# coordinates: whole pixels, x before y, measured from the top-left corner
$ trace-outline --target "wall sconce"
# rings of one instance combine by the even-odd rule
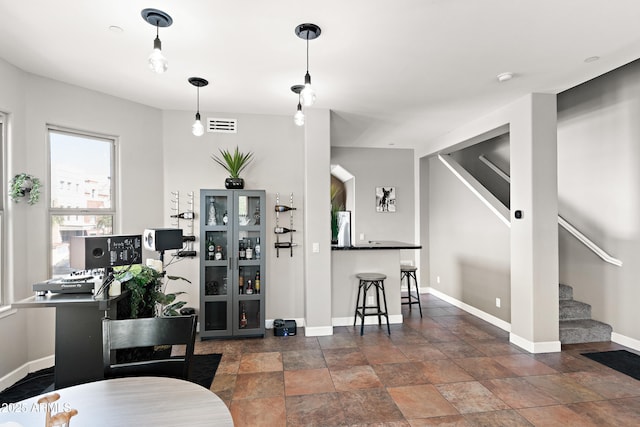
[[[171,17],[165,12],[152,8],[142,9],[141,14],[144,20],[150,24],[155,26],[157,31],[156,37],[154,41],[154,47],[152,52],[149,56],[148,61],[150,69],[159,74],[164,73],[168,67],[168,62],[162,53],[161,44],[159,37],[159,27],[167,27],[171,25],[173,21]]]
[[[294,116],[294,123],[298,126],[303,126],[305,121],[305,116],[302,110],[301,99],[300,93],[304,89],[304,85],[295,85],[291,87],[292,91],[298,95],[298,101],[297,110]]]
[[[309,73],[309,40],[313,40],[320,36],[321,30],[319,26],[309,23],[297,25],[295,32],[299,38],[306,40],[306,45],[307,57],[306,55],[307,70],[305,76],[305,81],[304,88],[300,94],[301,99],[304,106],[311,106],[315,101],[316,96],[311,84],[311,77]]]
[[[204,133],[204,127],[201,122],[201,117],[199,111],[199,91],[200,87],[208,86],[208,81],[202,78],[196,77],[189,77],[188,82],[197,88],[197,112],[195,116],[195,121],[192,126],[192,131],[193,135],[198,136],[202,136]]]

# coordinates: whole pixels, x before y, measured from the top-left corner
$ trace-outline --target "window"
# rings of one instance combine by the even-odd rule
[[[71,270],[69,263],[69,244],[72,236],[92,236],[113,234],[113,228],[115,212],[115,186],[114,179],[116,142],[115,138],[50,127],[48,131],[50,160],[50,182],[61,184],[57,186],[50,186],[51,268],[51,277],[57,277],[68,274]]]
[[[5,263],[4,256],[5,247],[4,228],[4,205],[7,194],[6,190],[8,184],[5,175],[5,164],[4,160],[5,146],[5,130],[6,116],[0,113],[0,306],[10,303],[6,299],[7,293],[5,287],[5,278],[4,267]]]

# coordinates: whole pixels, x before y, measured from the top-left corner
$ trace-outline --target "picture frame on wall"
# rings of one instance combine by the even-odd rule
[[[395,187],[388,187],[385,186],[381,187],[376,187],[376,212],[396,212],[396,194]]]

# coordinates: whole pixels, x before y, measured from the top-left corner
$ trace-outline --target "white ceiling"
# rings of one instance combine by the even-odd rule
[[[289,88],[304,81],[306,45],[293,31],[298,24],[310,22],[321,26],[322,36],[309,42],[311,78],[318,97],[314,107],[332,110],[332,146],[413,147],[532,92],[557,93],[640,57],[640,0],[183,0],[179,1],[159,0],[0,0],[0,57],[26,71],[162,109],[195,111],[197,90],[186,81],[191,75],[206,78],[211,84],[200,90],[201,112],[294,114],[298,98]],[[150,7],[162,10],[173,17],[173,26],[160,29],[163,51],[169,62],[169,70],[160,76],[153,73],[145,65],[155,37],[155,28],[142,19],[141,10]],[[506,83],[497,83],[496,75],[509,70],[517,77]],[[119,34],[108,29],[113,24],[125,30]],[[597,62],[584,62],[587,57],[600,56]]]

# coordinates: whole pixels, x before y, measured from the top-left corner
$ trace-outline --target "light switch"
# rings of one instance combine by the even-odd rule
[[[315,253],[319,253],[320,251],[319,244],[318,242],[314,242],[312,245],[312,252]]]

